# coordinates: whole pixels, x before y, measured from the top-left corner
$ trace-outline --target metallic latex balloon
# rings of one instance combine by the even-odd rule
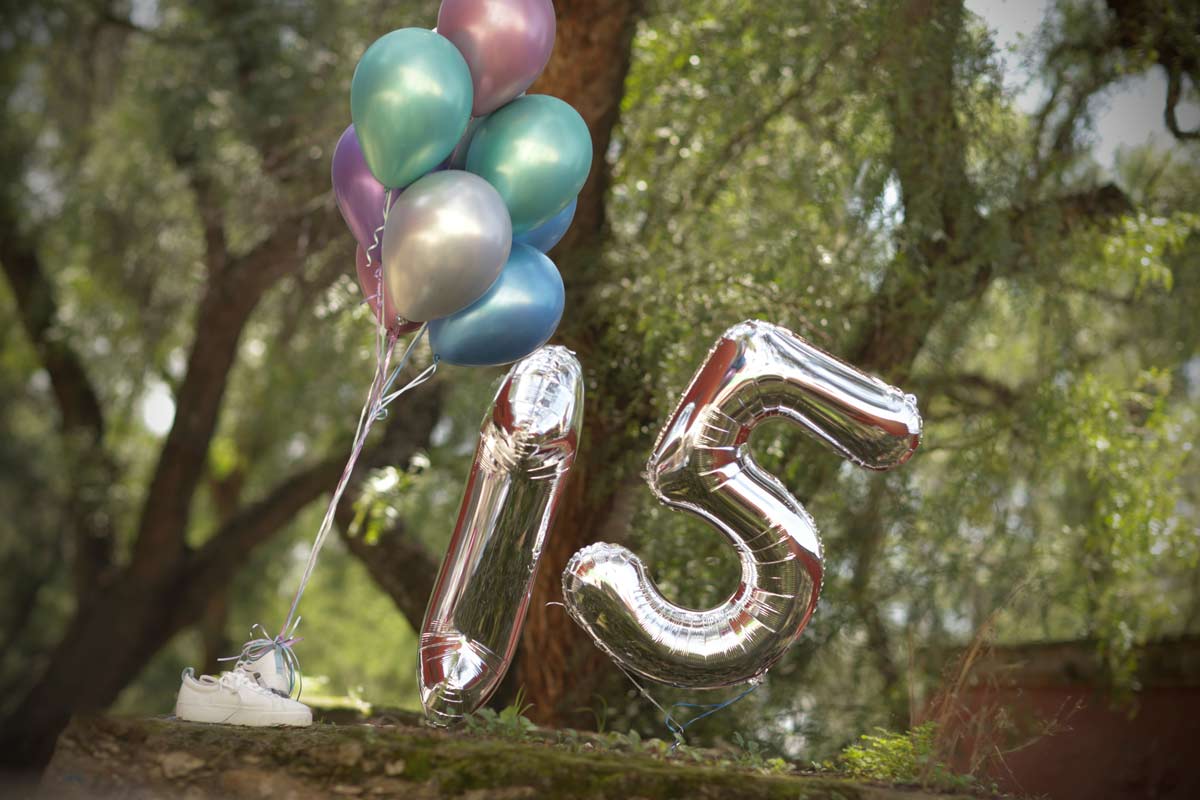
[[[379,260],[374,258],[369,265],[364,247],[359,246],[356,251],[356,273],[365,301],[370,309],[373,318],[378,318],[381,295],[380,285],[382,269]],[[385,326],[392,334],[400,335],[420,328],[420,323],[408,321],[396,313],[394,305],[388,300],[384,305]]]
[[[754,680],[767,671],[802,632],[815,608],[823,575],[821,544],[813,519],[779,481],[755,463],[747,442],[759,422],[778,415],[800,426],[846,459],[867,469],[886,470],[906,462],[919,443],[921,422],[915,398],[848,365],[783,328],[763,322],[744,322],[726,331],[709,354],[659,436],[648,465],[647,480],[658,499],[667,506],[692,513],[719,529],[738,551],[742,572],[740,585],[725,603],[709,610],[690,610],[671,603],[656,590],[639,558],[623,547],[601,542],[576,552],[563,574],[563,594],[569,613],[613,659],[626,669],[653,681],[693,689],[722,687]]]
[[[503,364],[518,360],[542,345],[552,336],[562,317],[565,299],[563,281],[553,262],[542,253],[526,245],[514,244],[509,259],[495,284],[477,301],[462,311],[430,323],[429,329],[430,345],[436,356],[446,362],[468,366],[486,366]]]
[[[512,661],[529,602],[538,564],[567,473],[574,461],[584,404],[584,385],[581,366],[569,349],[553,346],[542,348],[514,366],[499,389],[491,411],[485,416],[454,533],[442,564],[424,620],[420,640],[418,677],[420,694],[427,718],[436,725],[451,725],[483,704],[497,687]]]
[[[514,243],[526,244],[547,254],[563,237],[569,229],[573,221],[578,203],[576,198],[561,211],[544,224],[532,230],[514,236]]]
[[[505,205],[493,187],[479,177],[466,172],[449,170],[429,174],[407,188],[389,212],[382,248],[382,259],[388,295],[398,314],[411,321],[425,321],[452,314],[478,300],[496,280],[508,258],[511,247],[511,225]]]
[[[343,217],[360,247],[367,249],[373,244],[376,230],[382,226],[384,203],[387,190],[372,174],[366,163],[352,123],[343,133],[336,144],[332,160],[331,171],[332,183],[336,202]],[[393,204],[398,193],[394,193]]]
[[[351,84],[351,114],[366,162],[377,179],[388,188],[403,188],[442,163],[452,152],[467,127],[473,96],[470,73],[458,49],[446,38],[426,29],[409,28],[393,31],[380,38],[368,48],[357,65]]]
[[[587,125],[575,109],[563,101],[547,95],[526,95],[510,103],[487,117],[472,139],[467,158],[467,169],[491,182],[503,197],[512,217],[514,232],[520,234],[544,224],[566,207],[582,188],[588,176],[592,159],[592,143]]]
[[[554,7],[551,0],[443,0],[438,15],[437,31],[456,45],[469,66],[474,89],[473,114],[487,114],[504,105],[525,91],[541,73],[549,59],[553,48],[556,24]]]

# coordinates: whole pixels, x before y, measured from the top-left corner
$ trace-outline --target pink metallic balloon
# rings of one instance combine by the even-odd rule
[[[356,269],[358,281],[373,317],[377,317],[379,312],[381,264],[378,255],[374,256],[369,265],[364,248],[360,245],[356,252]],[[421,323],[406,321],[398,315],[389,298],[384,307],[388,330],[396,336],[418,329]]]
[[[474,89],[473,115],[478,116],[490,113],[520,95],[536,80],[548,62],[553,48],[556,22],[552,0],[442,0],[436,31],[456,45],[469,66]]]

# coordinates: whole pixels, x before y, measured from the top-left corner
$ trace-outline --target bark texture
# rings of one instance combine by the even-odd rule
[[[533,718],[546,724],[584,723],[588,720],[571,712],[590,701],[597,679],[608,672],[607,661],[559,607],[545,604],[561,600],[560,574],[573,552],[596,539],[604,529],[619,492],[619,477],[612,474],[612,425],[624,423],[605,412],[605,399],[596,395],[597,387],[613,392],[609,374],[612,353],[602,351],[601,343],[614,319],[593,291],[598,273],[604,269],[601,251],[606,237],[605,200],[609,183],[609,166],[606,156],[618,117],[629,67],[634,26],[642,9],[642,0],[566,0],[556,3],[557,35],[553,59],[531,91],[557,95],[574,106],[588,123],[593,142],[592,171],[580,197],[575,224],[553,256],[564,274],[568,312],[555,340],[577,352],[587,377],[587,410],[579,453],[543,555],[516,665],[516,684],[525,687]]]

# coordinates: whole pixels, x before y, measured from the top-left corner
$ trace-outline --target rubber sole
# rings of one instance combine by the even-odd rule
[[[306,711],[269,711],[208,705],[176,704],[175,715],[179,720],[207,723],[257,727],[278,726],[287,726],[306,727],[312,725],[311,714]]]

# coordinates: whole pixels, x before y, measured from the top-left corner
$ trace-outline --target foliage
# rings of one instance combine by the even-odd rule
[[[524,714],[533,706],[524,702],[524,690],[518,690],[514,702],[499,711],[488,708],[482,708],[467,716],[465,722],[468,730],[513,739],[523,739],[536,729],[536,725]]]
[[[858,742],[843,749],[836,760],[836,765],[851,777],[891,783],[917,784],[940,789],[970,789],[975,787],[975,780],[969,776],[957,775],[941,762],[935,747],[937,735],[936,723],[925,723],[904,733],[896,733],[878,727],[875,734],[860,735]]]
[[[786,772],[789,768],[788,762],[782,758],[767,756],[772,748],[763,745],[755,740],[745,738],[741,732],[733,732],[733,741],[741,750],[738,759],[738,763],[763,772]]]

